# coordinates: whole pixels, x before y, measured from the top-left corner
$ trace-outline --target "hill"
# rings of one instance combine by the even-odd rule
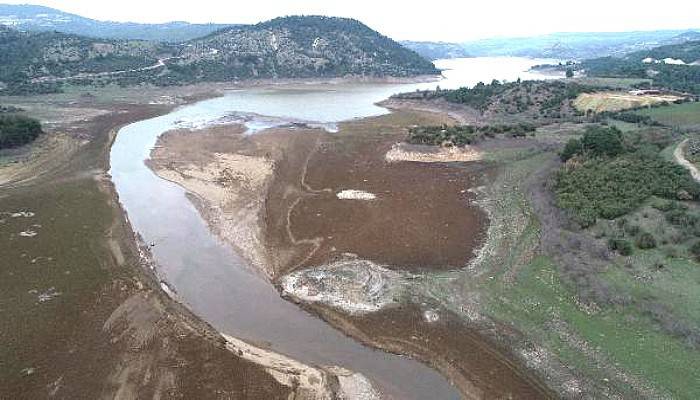
[[[355,20],[313,16],[280,18],[255,25],[222,29],[202,38],[176,44],[137,40],[99,39],[55,32],[23,32],[0,26],[0,93],[17,94],[56,91],[63,82],[70,82],[76,84],[101,84],[114,83],[125,85],[148,83],[159,85],[169,85],[205,81],[221,81],[260,78],[306,78],[356,76],[367,77],[405,77],[439,72],[431,62]]]
[[[700,95],[700,41],[690,41],[684,43],[657,47],[652,49],[635,52],[628,54],[623,57],[605,57],[586,60],[577,67],[591,76],[631,78],[651,78],[654,85],[658,87]]]
[[[191,76],[197,79],[218,80],[254,78],[298,78],[344,76],[348,75],[381,77],[386,76],[408,76],[438,73],[433,64],[387,37],[382,35],[356,20],[341,18],[314,16],[295,16],[280,18],[254,25],[224,29],[188,43],[182,50],[172,69],[184,79]]]
[[[0,26],[0,93],[13,94],[52,92],[57,90],[56,83],[67,77],[88,76],[95,74],[109,74],[114,72],[142,68],[157,63],[161,53],[166,54],[168,49],[154,42],[110,39],[104,40],[54,32],[26,33]]]
[[[21,31],[36,32],[48,32],[55,31],[97,38],[124,39],[136,39],[171,42],[180,42],[203,36],[230,25],[214,24],[192,24],[185,22],[171,22],[160,24],[146,24],[126,22],[99,21],[47,7],[32,5],[16,5],[0,4],[0,25],[12,27]]]
[[[461,58],[472,57],[461,45],[456,43],[442,42],[414,41],[401,41],[400,43],[405,47],[414,51],[425,58],[432,60],[456,58]]]

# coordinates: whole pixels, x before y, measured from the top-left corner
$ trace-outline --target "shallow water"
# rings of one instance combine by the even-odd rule
[[[523,71],[544,61],[513,58],[475,58],[456,60],[445,60],[435,63],[442,68],[449,68],[440,82],[413,84],[340,84],[246,89],[229,92],[224,96],[180,108],[167,115],[134,123],[120,129],[111,151],[111,175],[121,202],[135,231],[148,243],[156,243],[152,249],[159,275],[176,293],[179,300],[220,331],[256,343],[268,344],[272,349],[307,363],[339,365],[364,374],[379,384],[384,391],[402,399],[459,399],[457,391],[438,373],[417,361],[371,349],[361,345],[295,305],[282,299],[274,288],[212,234],[180,186],[159,178],[144,164],[159,135],[178,126],[200,126],[235,113],[252,113],[285,119],[310,121],[328,125],[348,119],[379,115],[388,111],[373,104],[395,93],[436,87],[451,88],[496,79],[534,79],[542,76]],[[259,128],[269,122],[254,119],[248,123],[251,128]]]

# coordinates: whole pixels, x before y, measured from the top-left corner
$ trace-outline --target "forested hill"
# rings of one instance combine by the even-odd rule
[[[103,40],[68,34],[53,32],[30,33],[18,31],[0,26],[0,94],[19,94],[56,91],[58,81],[61,77],[105,73],[141,68],[157,63],[159,57],[169,50],[154,42],[114,40]]]
[[[355,20],[349,19],[312,16],[280,18],[255,25],[223,29],[202,38],[175,44],[136,40],[100,39],[54,32],[21,32],[0,26],[0,94],[18,94],[59,90],[64,83],[81,84],[98,84],[115,83],[125,85],[147,83],[166,85],[206,81],[221,81],[260,78],[301,78],[359,76],[367,77],[412,76],[439,72],[431,62]]]
[[[407,76],[438,73],[433,64],[389,38],[352,19],[315,16],[295,16],[276,19],[255,25],[225,29],[191,42],[183,51],[177,63],[179,71],[191,76],[201,76],[207,79],[220,79],[274,77],[323,77],[353,75],[360,76]]]
[[[682,43],[657,47],[652,49],[635,52],[627,55],[624,58],[631,61],[642,61],[646,59],[659,60],[670,58],[674,60],[680,60],[687,64],[700,64],[700,33],[698,33],[694,36],[694,40]]]
[[[101,21],[84,17],[48,7],[33,5],[20,5],[0,4],[0,25],[10,26],[22,31],[35,32],[50,32],[55,31],[97,38],[116,39],[138,39],[171,42],[184,41],[203,36],[229,25],[217,24],[193,24],[185,22],[172,22],[157,24],[150,24],[126,22]]]
[[[696,40],[674,45],[661,46],[652,49],[635,52],[622,57],[604,57],[584,61],[578,68],[583,70],[590,76],[636,78],[650,78],[655,86],[700,95],[700,41]]]

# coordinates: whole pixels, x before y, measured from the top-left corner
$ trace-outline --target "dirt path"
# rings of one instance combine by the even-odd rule
[[[686,168],[690,172],[692,176],[696,181],[700,182],[700,170],[691,162],[685,158],[684,154],[684,150],[686,146],[689,139],[685,139],[678,145],[674,151],[674,158],[678,164]]]

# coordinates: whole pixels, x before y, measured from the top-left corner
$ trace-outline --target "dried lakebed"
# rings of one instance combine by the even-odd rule
[[[538,391],[495,351],[488,350],[489,344],[443,311],[419,303],[411,288],[424,272],[453,270],[466,265],[479,243],[484,223],[480,210],[471,205],[471,189],[485,166],[478,164],[385,162],[385,156],[410,125],[451,122],[440,114],[402,112],[340,124],[337,134],[300,127],[274,128],[249,135],[245,127],[237,124],[194,130],[178,130],[163,134],[147,163],[161,176],[186,188],[193,202],[212,230],[252,265],[259,266],[270,281],[277,282],[286,296],[307,304],[335,326],[363,342],[398,353],[407,353],[436,367],[454,382],[464,398],[484,398],[517,393],[520,398],[538,398]],[[396,369],[374,372],[361,363],[337,359],[332,362],[365,374],[381,383],[402,378]],[[400,398],[411,398],[415,393],[388,391]],[[395,385],[403,387],[409,383],[397,381]]]
[[[374,149],[372,160],[384,163],[385,152],[391,149],[392,141],[383,142],[383,147],[367,143],[364,138],[353,143],[323,143],[322,139],[334,137],[324,131],[301,126],[291,126],[298,133],[290,136],[288,126],[258,136],[272,141],[249,153],[227,152],[216,144],[199,161],[216,170],[231,165],[245,177],[246,194],[233,200],[232,214],[212,213],[202,194],[219,195],[207,182],[226,183],[202,168],[172,165],[164,180],[157,177],[144,164],[159,135],[174,128],[186,128],[215,121],[232,110],[254,112],[255,104],[248,104],[249,109],[241,108],[234,95],[183,108],[165,116],[129,125],[121,130],[112,149],[112,177],[131,224],[146,243],[152,243],[151,253],[159,274],[175,297],[223,333],[289,356],[306,364],[338,366],[362,373],[384,393],[397,398],[456,398],[461,395],[440,375],[422,363],[365,347],[295,305],[284,300],[269,282],[310,267],[358,265],[357,261],[369,258],[378,262],[367,264],[367,282],[382,295],[386,282],[412,278],[425,267],[458,266],[466,260],[477,240],[454,254],[434,252],[413,265],[403,265],[404,260],[412,260],[411,247],[376,246],[377,239],[387,234],[376,227],[368,233],[380,234],[370,240],[359,240],[348,234],[323,232],[323,224],[308,224],[316,214],[345,215],[345,233],[357,229],[355,215],[364,215],[362,208],[386,195],[380,186],[393,181],[375,182],[379,187],[363,187],[359,181],[344,182],[341,188],[325,184],[324,179],[337,180],[337,176],[323,174],[323,161],[334,145],[360,147],[353,150]],[[407,351],[417,357],[434,365],[456,382],[464,398],[513,393],[536,399],[538,391],[509,364],[488,352],[467,352],[463,357],[471,357],[477,374],[469,376],[468,382],[458,382],[460,374],[446,371],[451,366],[443,362],[454,356],[447,351],[439,361],[428,360],[432,344]],[[388,346],[371,333],[364,339],[369,321],[390,321],[394,328],[419,325],[427,344],[438,329],[449,338],[453,326],[446,322],[434,328],[414,321],[434,322],[440,318],[435,312],[408,305],[394,310],[373,313],[367,318],[351,315],[330,322],[357,338],[399,353],[401,335],[412,329],[401,329],[393,334],[399,341]],[[366,92],[356,107],[316,121],[330,123],[359,115],[379,114],[385,112],[370,104],[396,88],[382,88],[368,104]],[[373,200],[339,199],[337,194],[350,190],[375,195]],[[274,211],[262,227],[249,215],[256,207]],[[273,153],[284,147],[275,147],[276,141],[292,141],[284,145],[304,151],[284,152],[283,156],[256,152],[266,148]],[[337,99],[314,99],[313,104],[342,104],[345,93],[336,93]],[[466,190],[474,183],[456,182],[456,196],[468,197]],[[397,238],[397,243],[411,243],[422,236],[419,231]],[[234,247],[222,243],[202,219],[200,213],[209,221],[220,219],[213,231]],[[424,250],[440,242],[442,238],[435,237],[417,246]],[[270,103],[269,93],[262,92],[253,102]],[[301,91],[301,97],[324,97],[313,91]],[[418,219],[404,224],[427,229]],[[434,174],[445,173],[444,167],[426,168]],[[400,291],[386,298],[395,303],[402,295]],[[296,187],[285,187],[274,182],[297,182]],[[179,132],[182,137],[209,133],[199,132]],[[459,229],[459,224],[447,222],[445,229]],[[271,177],[269,159],[278,162]],[[475,349],[486,346],[471,336]],[[195,153],[200,145],[182,149]],[[257,194],[267,192],[262,205]],[[439,221],[455,217],[446,213]],[[347,387],[364,381],[360,377]],[[365,128],[360,120],[356,126],[361,130]],[[182,176],[195,177],[186,183]],[[412,182],[414,188],[425,180]],[[444,177],[448,181],[461,174]],[[266,248],[281,250],[269,253]],[[246,121],[249,128],[256,125]],[[395,207],[397,212],[406,207]],[[347,373],[336,376],[354,376]]]

